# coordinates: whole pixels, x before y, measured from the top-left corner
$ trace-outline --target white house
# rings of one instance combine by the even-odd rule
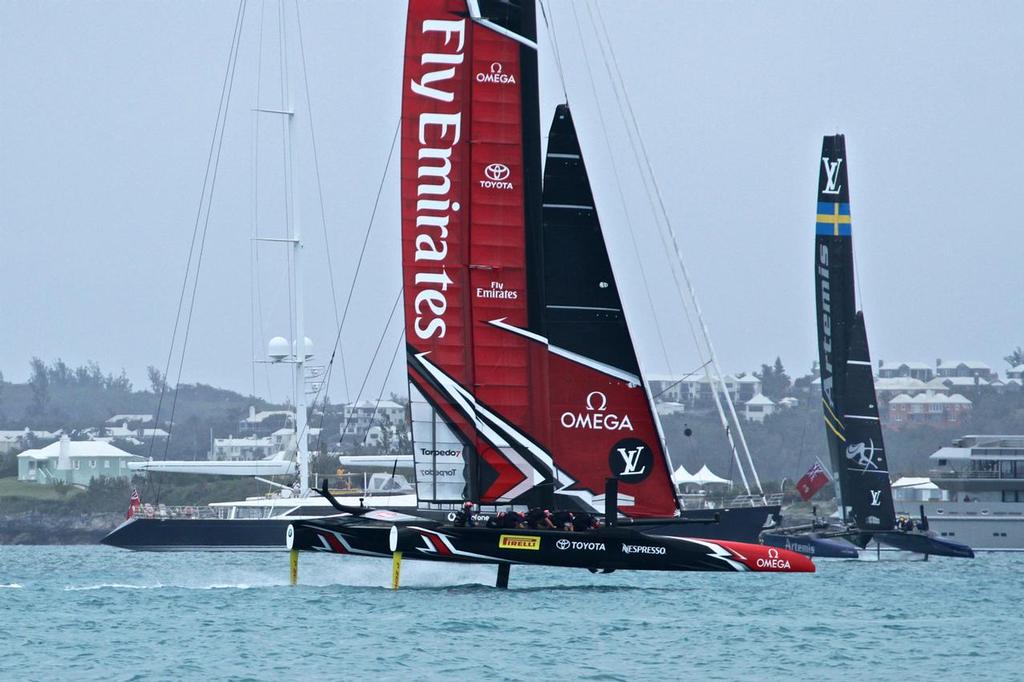
[[[394,427],[400,426],[405,429],[406,423],[406,407],[390,400],[364,400],[355,403],[351,403],[343,406],[343,418],[340,428],[342,437],[351,436],[365,436],[372,426],[378,426],[389,423]]]
[[[912,378],[927,382],[935,377],[935,369],[923,362],[887,362],[883,360],[878,360],[878,378]]]
[[[128,462],[141,461],[145,458],[121,450],[107,443],[96,441],[71,441],[66,437],[43,448],[27,450],[18,455],[18,480],[47,484],[61,482],[72,485],[87,487],[93,478],[129,478],[131,473],[127,466]]]
[[[744,417],[749,421],[763,422],[765,417],[775,412],[777,408],[776,404],[769,398],[761,394],[757,394],[744,404]]]
[[[15,451],[25,449],[29,440],[43,441],[54,439],[61,433],[38,430],[32,430],[27,427],[22,430],[0,430],[0,454],[5,454]]]
[[[260,438],[255,437],[241,438],[230,437],[214,439],[213,446],[209,459],[219,461],[248,461],[264,459],[274,454],[280,449],[276,446],[272,437],[268,436]]]
[[[985,363],[978,361],[944,361],[939,358],[936,362],[936,373],[938,377],[946,378],[953,377],[977,377],[989,381],[995,380],[997,376],[990,366]]]

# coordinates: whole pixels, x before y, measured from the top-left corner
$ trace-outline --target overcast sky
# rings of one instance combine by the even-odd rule
[[[1024,167],[1023,4],[1016,2],[716,2],[600,0],[599,5],[670,217],[679,235],[724,371],[751,370],[779,355],[793,374],[803,374],[815,358],[812,259],[816,185],[822,134],[846,132],[859,283],[874,359],[897,360],[978,359],[1004,370],[1003,355],[1023,341],[1021,220],[1014,208]],[[238,7],[236,2],[54,2],[3,0],[0,7],[0,225],[3,237],[0,369],[7,380],[24,381],[31,356],[126,370],[138,386],[146,386],[146,365],[165,363]],[[259,81],[263,107],[280,106],[276,7],[250,0],[246,13],[182,380],[252,391],[251,239],[255,213],[263,235],[282,236],[279,121],[264,114],[259,144],[253,145],[253,108]],[[405,2],[301,2],[303,43],[338,306],[343,306],[399,115]],[[592,24],[594,3],[547,0],[566,82],[616,271],[643,364],[649,372],[687,372],[700,365]],[[344,333],[350,398],[357,392],[399,286],[397,166],[391,167]],[[301,114],[296,141],[298,199],[307,246],[305,307],[308,331],[322,360],[334,344],[335,320],[300,70],[292,75]],[[288,332],[286,260],[279,244],[259,247],[263,339]],[[548,32],[541,27],[542,127],[563,95]],[[400,317],[392,325],[363,395],[374,398],[398,338]],[[255,391],[283,399],[285,374],[275,368],[268,382],[261,365]],[[259,155],[258,198],[253,202],[253,150]],[[331,388],[334,401],[347,398],[339,376]],[[401,358],[388,388],[401,388]],[[296,67],[297,41],[291,34],[292,67]]]

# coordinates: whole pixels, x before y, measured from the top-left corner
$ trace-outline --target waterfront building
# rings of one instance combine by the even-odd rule
[[[18,480],[44,484],[63,483],[87,488],[93,478],[129,478],[132,473],[127,466],[128,462],[143,461],[143,457],[126,452],[108,443],[97,441],[72,441],[65,435],[60,440],[42,448],[26,450],[18,455]]]

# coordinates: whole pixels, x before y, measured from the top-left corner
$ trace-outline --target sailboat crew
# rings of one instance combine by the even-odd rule
[[[459,527],[474,527],[475,523],[473,519],[473,502],[468,500],[463,503],[462,509],[456,513],[452,524]]]

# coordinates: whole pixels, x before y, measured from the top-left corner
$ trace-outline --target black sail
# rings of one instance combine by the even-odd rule
[[[820,162],[816,226],[815,271],[818,341],[824,422],[831,463],[838,485],[844,519],[862,530],[889,530],[896,525],[863,314],[856,308],[847,162],[844,135],[824,137]]]
[[[825,429],[831,465],[842,496],[849,482],[844,465],[846,436],[844,420],[845,370],[850,339],[850,329],[855,311],[854,282],[849,197],[845,143],[844,135],[824,137],[820,161],[816,224],[815,271],[819,361]]]
[[[850,330],[850,343],[845,374],[844,419],[846,440],[841,468],[845,473],[847,482],[843,490],[842,501],[856,527],[862,530],[890,530],[895,527],[896,519],[872,371],[863,313],[858,310]]]
[[[556,109],[549,136],[543,187],[543,216],[544,300],[543,329],[551,344],[635,375],[640,372],[602,233],[571,113],[568,105],[559,105]]]

